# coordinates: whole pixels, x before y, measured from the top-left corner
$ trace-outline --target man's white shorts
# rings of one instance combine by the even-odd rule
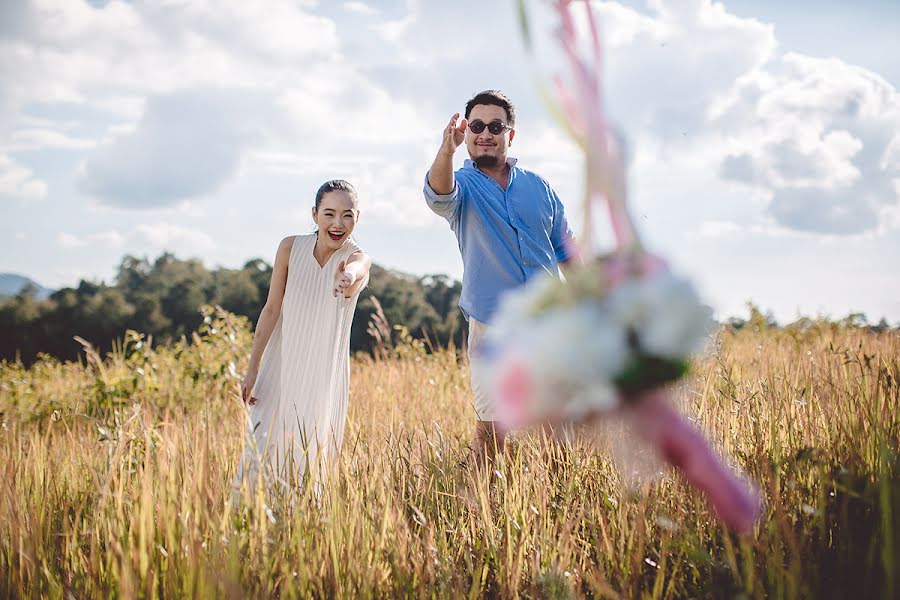
[[[470,317],[468,322],[469,326],[468,339],[468,355],[472,374],[471,379],[471,384],[473,395],[473,401],[477,419],[483,421],[496,421],[496,407],[493,400],[480,383],[475,375],[479,370],[476,365],[477,357],[477,350],[480,343],[489,329],[488,325]]]

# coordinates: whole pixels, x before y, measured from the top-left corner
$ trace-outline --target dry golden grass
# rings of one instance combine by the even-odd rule
[[[16,597],[387,597],[392,596],[501,597],[726,598],[893,598],[899,592],[900,482],[898,475],[900,343],[897,332],[876,333],[819,322],[807,330],[723,331],[717,353],[698,363],[680,396],[683,410],[703,427],[723,452],[758,481],[768,501],[764,519],[752,536],[741,540],[721,529],[702,499],[670,472],[637,489],[627,487],[596,435],[583,431],[572,448],[545,447],[537,435],[522,435],[492,469],[476,469],[467,450],[474,428],[465,366],[449,350],[426,354],[416,344],[403,344],[383,360],[355,358],[352,367],[351,407],[340,471],[318,504],[308,489],[292,501],[249,490],[239,508],[231,505],[232,480],[242,447],[242,411],[236,389],[250,335],[244,320],[213,312],[192,343],[156,349],[134,334],[111,356],[71,365],[45,359],[28,369],[12,364],[0,365],[0,469],[0,595]]]

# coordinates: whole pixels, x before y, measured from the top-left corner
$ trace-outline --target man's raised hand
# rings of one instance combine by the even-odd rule
[[[444,129],[442,142],[434,161],[428,172],[427,181],[432,191],[439,195],[451,194],[454,188],[453,163],[453,156],[456,150],[465,141],[465,132],[467,125],[467,118],[459,119],[461,114],[455,113]]]
[[[443,139],[442,150],[451,156],[459,146],[464,142],[465,136],[465,132],[467,125],[467,120],[464,116],[457,125],[460,115],[459,113],[455,113],[445,129]]]

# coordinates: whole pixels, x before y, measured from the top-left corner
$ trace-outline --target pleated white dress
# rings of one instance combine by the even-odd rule
[[[308,474],[314,483],[321,482],[325,470],[336,458],[341,446],[348,405],[349,383],[349,344],[351,325],[360,292],[369,280],[350,298],[334,297],[332,292],[337,266],[361,249],[351,237],[333,254],[324,266],[320,266],[313,254],[317,234],[295,236],[291,251],[281,315],[263,353],[257,380],[252,395],[258,400],[249,410],[246,448],[235,483],[239,486],[245,478],[252,487],[261,474],[283,485],[298,483]]]

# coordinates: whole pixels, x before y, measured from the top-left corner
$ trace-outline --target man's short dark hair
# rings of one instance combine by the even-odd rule
[[[473,107],[477,105],[495,105],[504,109],[507,117],[508,125],[515,126],[515,109],[510,99],[504,94],[498,90],[486,90],[476,94],[466,103],[465,112],[466,119],[468,119]]]

